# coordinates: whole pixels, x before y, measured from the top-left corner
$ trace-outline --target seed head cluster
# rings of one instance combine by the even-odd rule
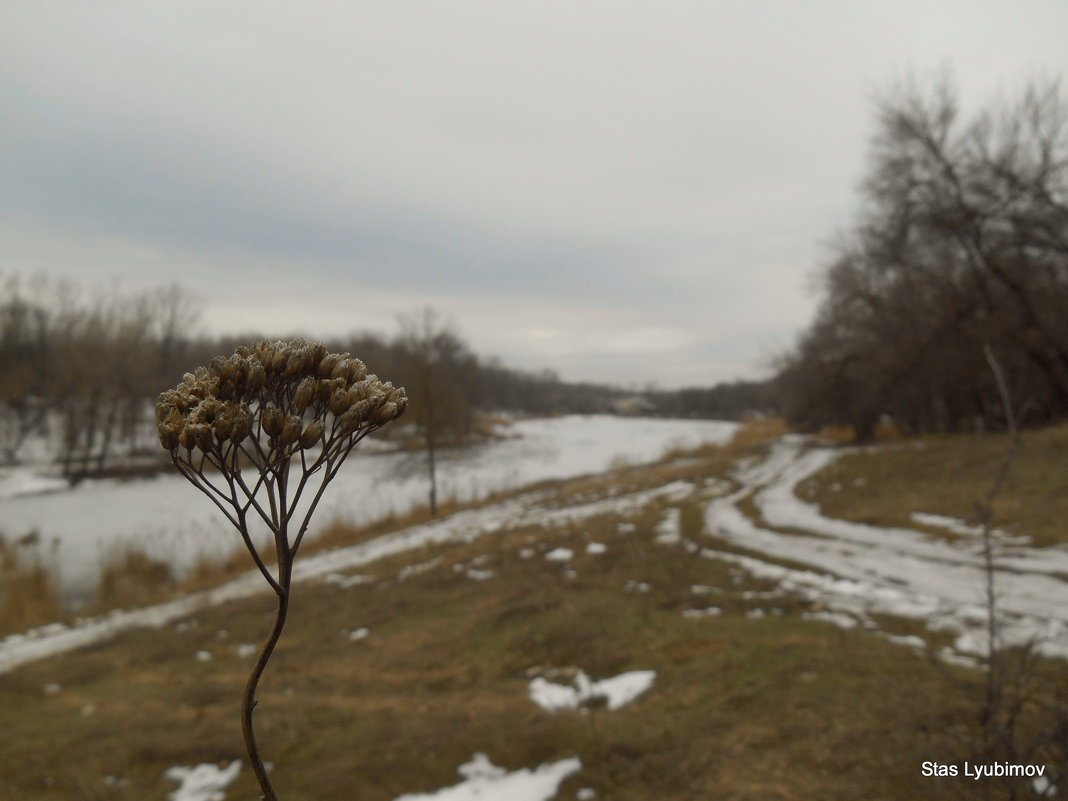
[[[220,458],[239,449],[256,462],[262,461],[253,455],[270,456],[267,462],[293,455],[299,449],[321,448],[325,451],[340,443],[351,446],[365,435],[402,415],[407,406],[405,391],[368,373],[363,361],[348,354],[328,353],[325,345],[299,339],[288,343],[262,341],[253,347],[238,347],[231,357],[217,357],[207,366],[186,374],[178,387],[161,393],[155,410],[161,445],[177,459],[191,460],[195,452]]]

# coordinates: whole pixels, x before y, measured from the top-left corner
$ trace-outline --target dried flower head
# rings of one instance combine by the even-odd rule
[[[236,448],[263,467],[293,456],[298,450],[327,447],[339,435],[358,439],[402,415],[407,404],[404,392],[368,373],[362,361],[347,354],[328,353],[322,344],[299,340],[288,342],[261,342],[251,348],[239,347],[231,357],[215,357],[208,366],[186,374],[177,388],[161,393],[155,410],[161,444],[176,459],[191,462],[194,449],[221,461]],[[324,434],[313,436],[305,434],[316,420],[320,423]],[[250,437],[257,439],[257,447],[245,444]]]
[[[263,341],[251,347],[239,347],[231,357],[217,357],[207,366],[186,374],[177,388],[161,393],[155,410],[160,442],[182,475],[208,496],[237,529],[261,573],[279,598],[276,622],[246,688],[242,706],[242,728],[253,767],[266,800],[276,799],[253,736],[252,713],[259,679],[286,620],[295,557],[319,499],[347,455],[364,436],[402,415],[408,403],[404,391],[382,382],[351,354],[329,354],[323,344],[297,340],[288,343]],[[273,535],[275,559],[265,560],[249,529],[250,518],[265,523]],[[255,473],[255,481],[245,481],[243,471]],[[308,482],[317,474],[320,478],[316,489]],[[267,566],[269,560],[278,566],[274,574]]]

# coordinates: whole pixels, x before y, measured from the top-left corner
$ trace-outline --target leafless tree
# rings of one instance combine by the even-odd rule
[[[412,420],[419,428],[424,444],[429,482],[429,502],[431,514],[436,515],[438,510],[437,453],[444,439],[461,437],[470,431],[473,412],[471,395],[477,363],[460,338],[455,325],[442,320],[434,309],[425,309],[400,316],[400,336],[397,343],[404,383],[412,393]]]
[[[861,436],[871,432],[874,421],[887,412],[906,430],[954,430],[981,424],[999,428],[1004,424],[983,350],[984,342],[996,346],[1004,371],[1035,406],[1031,421],[1042,422],[1068,415],[1068,254],[1068,117],[1058,84],[1030,87],[1017,99],[964,120],[953,87],[945,80],[927,92],[910,85],[884,96],[877,107],[878,133],[874,139],[859,221],[841,240],[822,276],[824,296],[817,319],[781,364],[780,391],[790,417],[811,427],[830,422],[854,424]]]

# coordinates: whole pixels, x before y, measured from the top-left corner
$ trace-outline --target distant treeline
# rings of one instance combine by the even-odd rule
[[[1026,425],[1042,424],[1068,417],[1068,108],[1058,85],[1029,88],[1017,99],[963,119],[953,90],[944,84],[926,92],[911,87],[884,98],[878,107],[878,131],[873,143],[858,222],[841,237],[819,280],[824,295],[815,321],[783,361],[771,391],[774,402],[791,422],[812,430],[828,424],[852,424],[861,440],[868,437],[885,415],[908,433],[1003,428],[1007,419],[994,372],[1002,371],[1014,411]]]
[[[13,464],[28,458],[52,460],[66,476],[102,474],[139,456],[159,457],[152,411],[158,393],[180,382],[183,373],[264,336],[260,334],[218,337],[195,336],[198,300],[178,285],[141,293],[93,290],[45,277],[26,278],[15,275],[0,280],[0,463]],[[470,436],[480,411],[538,415],[570,413],[635,413],[734,418],[748,409],[749,397],[740,386],[673,392],[638,393],[600,384],[564,382],[552,371],[530,372],[507,368],[496,361],[475,356],[453,327],[425,310],[402,319],[396,336],[361,334],[326,341],[331,350],[351,353],[363,359],[381,378],[408,387],[411,403],[405,420],[423,429],[432,428],[441,445]]]

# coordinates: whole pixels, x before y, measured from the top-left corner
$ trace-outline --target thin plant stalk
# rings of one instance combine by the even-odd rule
[[[283,631],[290,604],[294,561],[323,493],[349,453],[366,435],[402,415],[408,403],[404,390],[382,382],[349,354],[328,354],[323,344],[298,340],[288,343],[264,341],[250,348],[238,348],[230,358],[218,357],[209,366],[187,374],[178,388],[162,393],[156,409],[160,440],[179,472],[214,504],[238,532],[259,571],[278,598],[275,621],[246,684],[241,707],[242,732],[251,763],[266,801],[278,801],[256,741],[253,723],[259,683]],[[273,536],[275,570],[273,574],[249,527],[254,520],[264,525]],[[307,509],[299,511],[302,499]]]

